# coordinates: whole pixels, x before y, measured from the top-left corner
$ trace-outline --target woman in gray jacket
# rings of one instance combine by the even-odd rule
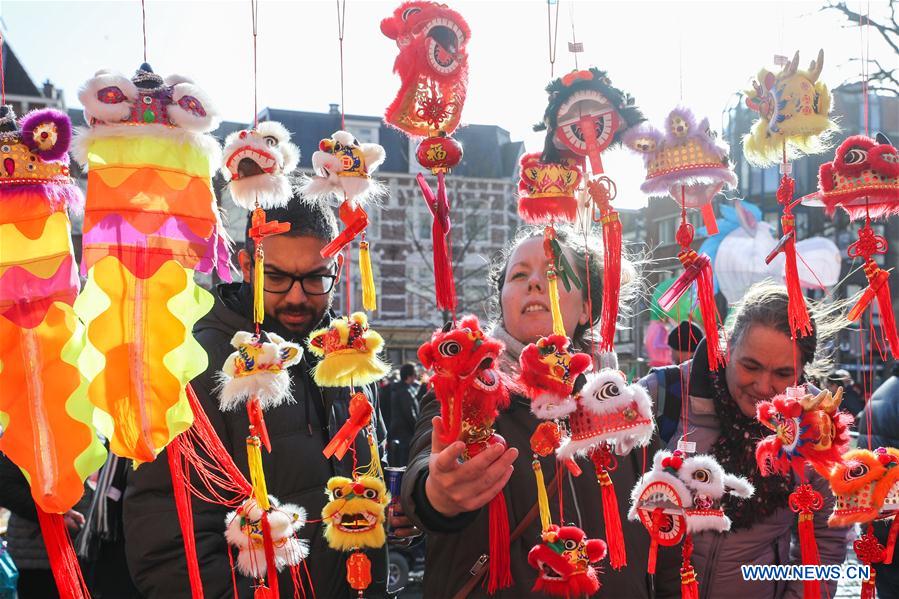
[[[817,349],[827,335],[824,318],[818,318],[811,335],[797,340],[795,349],[790,336],[786,288],[772,283],[760,283],[749,289],[730,323],[728,365],[717,371],[710,370],[703,340],[692,362],[655,371],[641,381],[655,400],[660,430],[670,449],[675,449],[683,434],[682,397],[687,398],[688,440],[696,444],[695,452],[714,455],[725,471],[747,477],[757,490],[750,500],[728,496],[723,507],[732,521],[731,531],[723,534],[708,532],[694,535],[693,561],[700,587],[700,599],[726,597],[769,599],[802,598],[802,581],[748,581],[743,578],[741,565],[800,564],[795,515],[788,506],[788,496],[797,484],[797,480],[776,476],[761,477],[755,463],[755,443],[770,433],[755,420],[756,404],[783,392],[797,380],[805,381],[805,370],[814,363]],[[814,515],[815,531],[822,564],[841,564],[845,557],[849,528],[828,528],[827,520],[833,508],[834,498],[825,480],[809,468],[809,481],[824,496],[824,506]],[[822,598],[832,597],[837,588],[835,581],[821,585]],[[688,394],[681,394],[680,379],[688,381]]]

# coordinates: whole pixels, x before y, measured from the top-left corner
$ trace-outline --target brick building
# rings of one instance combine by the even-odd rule
[[[745,106],[742,95],[736,94],[723,113],[723,136],[730,146],[730,155],[739,179],[739,188],[734,192],[728,192],[728,196],[742,198],[759,206],[762,211],[762,218],[779,232],[782,209],[774,197],[780,178],[778,166],[763,169],[749,165],[743,154],[741,140],[758,116]],[[826,217],[822,208],[799,205],[794,210],[798,239],[820,236],[830,239],[838,246],[843,257],[840,276],[841,284],[831,291],[831,298],[840,299],[853,297],[868,284],[857,260],[853,262],[846,256],[846,249],[857,237],[858,223],[853,224],[841,210],[833,219]],[[645,215],[646,243],[653,249],[654,267],[648,276],[650,285],[679,274],[681,266],[675,257],[679,249],[674,237],[680,217],[678,204],[669,198],[658,198],[649,200],[648,207],[640,211]],[[836,137],[838,143],[847,136],[864,130],[864,102],[858,86],[843,86],[835,89],[832,116],[839,124],[841,131]],[[899,137],[899,98],[871,95],[869,99],[869,128],[872,137],[878,131],[885,133],[895,144]],[[803,157],[793,162],[793,176],[796,180],[795,197],[801,197],[816,191],[818,170],[821,164],[833,159],[833,151],[818,155]],[[857,373],[863,369],[862,350],[871,351],[869,346],[861,348],[857,329],[843,331],[837,343],[835,357],[838,367],[848,369],[858,381]],[[872,228],[888,240],[889,251],[875,259],[882,267],[895,269],[899,264],[899,220],[893,218],[888,221],[873,224]],[[893,274],[890,279],[892,297],[899,297],[899,275]],[[729,307],[723,296],[718,294],[719,311],[724,315]],[[697,230],[701,224],[698,213],[692,213],[690,217]],[[693,247],[697,250],[705,238],[697,233]],[[819,299],[826,296],[822,291],[810,291],[809,296]],[[870,324],[866,316],[863,325],[867,331]],[[874,326],[880,322],[875,314]],[[885,372],[882,366],[878,374]]]
[[[345,127],[361,142],[375,142],[385,147],[387,158],[374,175],[387,186],[389,193],[381,207],[369,209],[370,224],[366,233],[370,242],[378,305],[372,318],[375,325],[385,339],[389,360],[396,365],[416,359],[415,352],[422,341],[450,317],[435,308],[431,251],[431,216],[423,201],[414,176],[425,171],[432,186],[436,187],[435,178],[421,168],[414,159],[415,147],[402,133],[385,125],[379,116],[345,115]],[[508,132],[496,126],[473,124],[459,129],[454,136],[464,147],[463,161],[446,179],[451,208],[453,255],[460,314],[472,312],[486,318],[488,294],[487,276],[489,259],[512,238],[520,222],[516,214],[517,166],[524,144],[511,140]],[[311,157],[320,142],[342,126],[338,105],[331,105],[327,113],[264,108],[258,118],[281,122],[290,132],[301,153],[299,171],[311,173]],[[222,201],[233,239],[239,244],[243,243],[245,211],[233,206],[224,190]],[[357,247],[353,244],[350,294],[353,311],[361,308]],[[215,134],[222,138],[246,125],[236,123],[224,123]],[[341,312],[346,310],[346,285],[340,285],[334,302]]]

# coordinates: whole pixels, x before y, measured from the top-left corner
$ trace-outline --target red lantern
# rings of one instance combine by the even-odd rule
[[[346,563],[347,573],[347,579],[350,585],[353,589],[358,591],[361,597],[363,591],[370,585],[372,580],[371,571],[371,564],[369,558],[363,553],[357,551],[351,554]]]
[[[436,136],[425,138],[418,146],[416,153],[417,161],[424,167],[430,169],[433,174],[447,171],[459,164],[463,155],[462,146],[453,138],[442,132]]]

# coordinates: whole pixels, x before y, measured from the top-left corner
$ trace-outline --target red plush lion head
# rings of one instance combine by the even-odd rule
[[[838,206],[842,207],[852,219],[861,219],[868,213],[873,219],[899,213],[899,153],[884,134],[877,134],[876,140],[859,134],[848,138],[837,149],[833,162],[822,164],[819,170],[819,197],[824,204],[828,215],[832,215]]]
[[[596,570],[592,565],[605,557],[607,550],[606,543],[598,539],[586,539],[586,535],[581,529],[574,526],[560,526],[553,525],[543,533],[541,542],[530,550],[528,557],[528,564],[539,572],[532,591],[562,597],[591,596],[599,590],[600,585]]]
[[[554,335],[540,338],[536,343],[525,346],[520,356],[521,375],[520,380],[531,402],[531,409],[539,418],[548,420],[565,416],[576,410],[576,401],[571,397],[576,378],[591,367],[592,361],[589,355],[582,353],[573,353],[569,351],[570,341],[565,335]]]
[[[790,388],[786,394],[775,396],[771,401],[758,403],[756,419],[775,433],[758,442],[756,450],[756,460],[761,473],[765,476],[775,473],[787,476],[791,468],[804,480],[804,463],[807,462],[825,477],[830,468],[840,461],[840,457],[849,447],[849,428],[853,421],[852,415],[838,410],[842,397],[842,387],[833,395],[828,391],[822,391],[816,396],[804,393],[802,388]]]
[[[427,137],[441,131],[450,134],[458,125],[466,93],[468,69],[466,47],[471,31],[460,14],[445,5],[426,1],[414,1],[401,4],[390,17],[381,21],[381,32],[397,42],[400,52],[394,64],[394,72],[401,77],[401,88],[386,113],[385,121],[412,136]]]
[[[454,327],[452,322],[433,333],[430,341],[419,347],[418,358],[424,367],[434,371],[431,381],[437,399],[441,405],[441,414],[445,427],[441,440],[451,442],[460,438],[463,418],[467,428],[474,431],[489,428],[500,409],[509,404],[508,391],[500,375],[493,367],[504,347],[503,343],[484,334],[475,315],[464,316]]]

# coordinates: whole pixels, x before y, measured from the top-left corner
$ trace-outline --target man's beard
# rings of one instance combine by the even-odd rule
[[[331,296],[328,302],[318,310],[308,304],[294,304],[281,306],[275,310],[274,318],[283,329],[288,332],[290,337],[300,342],[305,342],[311,332],[317,328],[322,321],[325,315],[331,307]],[[299,323],[293,323],[285,322],[285,317],[306,317]]]

